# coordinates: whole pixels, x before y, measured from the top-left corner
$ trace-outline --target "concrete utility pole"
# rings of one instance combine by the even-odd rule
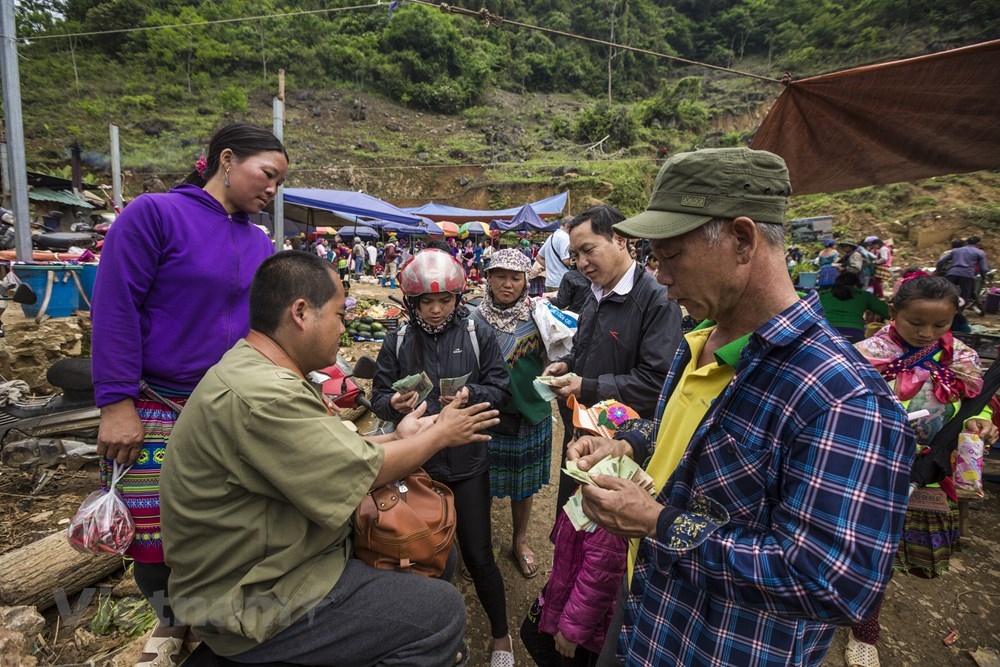
[[[15,221],[15,247],[17,260],[26,262],[33,260],[30,227],[30,215],[28,197],[22,110],[17,53],[14,2],[2,1],[0,5],[0,66],[2,70],[2,82],[8,153],[9,178],[13,213]]]
[[[278,93],[273,99],[273,132],[279,141],[283,142],[284,105],[283,107],[285,73],[284,69],[279,69],[279,82]],[[274,201],[274,214],[273,218],[274,232],[274,241],[276,252],[282,251],[284,242],[283,186],[278,188]]]
[[[114,203],[119,212],[123,207],[121,169],[121,162],[119,136],[119,127],[112,122],[109,126],[110,146],[112,174],[112,194]]]

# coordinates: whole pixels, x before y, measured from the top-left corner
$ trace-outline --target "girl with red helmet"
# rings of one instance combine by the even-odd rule
[[[460,300],[467,280],[463,266],[447,252],[431,248],[419,252],[403,265],[399,273],[400,288],[410,322],[386,337],[378,356],[372,401],[373,410],[380,418],[398,422],[418,405],[417,391],[399,393],[392,388],[393,383],[411,374],[425,372],[434,386],[426,398],[426,415],[436,414],[451,401],[487,402],[498,408],[511,399],[509,376],[493,329],[473,319]],[[487,443],[483,442],[442,450],[422,465],[433,479],[447,484],[453,491],[458,519],[456,531],[461,552],[491,626],[492,642],[491,665],[513,665],[512,645],[507,622],[504,584],[492,550],[491,501]],[[441,380],[467,377],[463,390],[451,395],[441,395]]]

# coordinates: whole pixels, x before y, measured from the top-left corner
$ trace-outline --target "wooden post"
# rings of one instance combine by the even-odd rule
[[[114,555],[85,554],[77,551],[69,544],[65,530],[53,534],[27,545],[0,555],[0,606],[32,605],[43,611],[54,604],[56,592],[60,592],[68,597],[120,570],[123,566],[123,557]]]

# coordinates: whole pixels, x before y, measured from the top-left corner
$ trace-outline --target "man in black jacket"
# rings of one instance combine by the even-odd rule
[[[611,226],[626,219],[615,207],[603,205],[591,208],[575,217],[569,225],[571,253],[580,272],[591,281],[594,298],[589,300],[580,317],[571,355],[548,365],[545,375],[563,376],[571,372],[576,375],[566,377],[553,389],[563,401],[571,394],[588,406],[605,399],[615,398],[630,406],[645,418],[652,418],[659,393],[682,335],[680,307],[667,299],[667,290],[631,258],[625,239],[615,234]],[[565,475],[561,474],[556,508],[561,508],[575,488],[575,483]],[[563,466],[567,445],[573,434],[571,415],[561,401],[559,408],[564,420]]]

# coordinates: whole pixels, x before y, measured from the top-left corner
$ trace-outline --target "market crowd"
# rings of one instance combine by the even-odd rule
[[[893,271],[891,241],[831,239],[804,270],[801,250],[785,245],[790,176],[778,155],[739,147],[666,154],[645,210],[634,217],[602,204],[568,217],[542,244],[469,239],[410,243],[315,238],[279,253],[249,219],[273,197],[289,166],[285,147],[266,129],[239,122],[221,129],[186,182],[167,193],[142,195],[126,207],[108,234],[93,300],[93,351],[104,486],[116,479],[137,531],[129,550],[137,582],[161,621],[139,659],[143,667],[172,665],[184,653],[189,665],[449,665],[469,662],[465,603],[450,579],[468,577],[490,624],[489,665],[820,665],[839,625],[851,627],[847,665],[878,665],[879,612],[893,572],[935,577],[946,571],[959,534],[958,500],[974,490],[975,456],[998,437],[988,399],[995,390],[976,353],[950,332],[975,305],[988,265],[975,237],[958,244],[931,271]],[[352,515],[365,496],[420,469],[452,493],[456,532],[447,565],[430,575],[368,566],[352,550]],[[360,435],[343,422],[308,376],[336,361],[346,313],[345,286],[368,275],[399,291],[408,320],[382,342],[372,389],[372,410],[396,427],[389,435]],[[509,498],[513,536],[501,550],[527,579],[549,572],[526,618],[511,619],[493,540],[490,509],[494,498]],[[562,461],[556,517],[533,515],[533,497],[548,483],[552,457]],[[540,563],[526,537],[531,522],[552,526],[553,563]],[[571,348],[552,346],[545,331],[563,317],[576,322]],[[470,284],[484,288],[479,304],[464,301]],[[515,655],[513,634],[519,634],[529,655]],[[556,417],[567,435],[553,443]]]

